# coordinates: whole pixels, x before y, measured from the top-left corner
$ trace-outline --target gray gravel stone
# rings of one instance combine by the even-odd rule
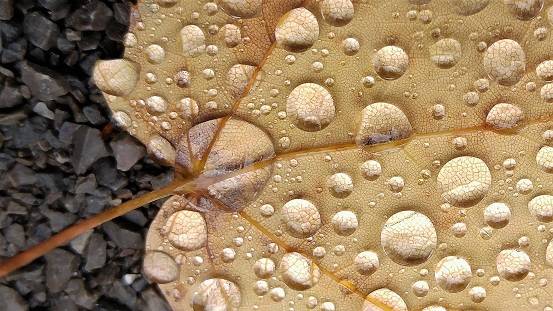
[[[23,61],[21,67],[22,81],[28,86],[31,91],[32,95],[36,97],[40,100],[46,101],[53,100],[68,93],[70,89],[69,81],[62,75],[50,69],[33,64],[27,61]]]
[[[132,310],[136,309],[137,295],[133,289],[126,285],[122,281],[118,280],[113,283],[112,289],[108,292],[108,296],[125,305]]]
[[[0,0],[0,20],[9,20],[13,17],[14,11],[14,0]]]
[[[46,118],[52,120],[54,120],[55,116],[54,112],[51,111],[44,102],[37,102],[33,108],[33,111]]]
[[[90,166],[99,159],[109,155],[108,151],[103,141],[100,136],[101,132],[97,129],[86,126],[81,126],[76,132],[73,140],[74,144],[74,149],[71,161],[75,172],[80,175],[87,171]]]
[[[98,184],[109,188],[110,190],[115,192],[125,186],[128,182],[125,174],[120,171],[116,169],[116,164],[112,157],[108,158],[103,158],[99,160],[93,165],[93,169],[96,175],[96,179]]]
[[[3,310],[16,311],[24,311],[29,309],[27,304],[19,294],[18,292],[11,288],[6,286],[0,285],[0,300],[3,308],[6,308]]]
[[[97,185],[96,178],[95,174],[90,174],[84,177],[82,176],[77,179],[75,189],[75,193],[80,194],[78,193],[92,194],[97,189]]]
[[[71,13],[66,20],[66,24],[73,29],[84,31],[99,31],[106,30],[113,17],[113,12],[107,5],[100,1],[96,0],[93,0],[86,4],[79,9]]]
[[[124,171],[128,171],[139,159],[143,158],[146,154],[146,150],[143,145],[139,143],[136,139],[132,138],[127,132],[122,132],[118,134],[114,137],[114,139],[109,143],[115,155],[117,163],[117,169]]]
[[[68,294],[75,304],[89,310],[93,308],[95,304],[97,299],[93,295],[89,293],[87,289],[85,288],[83,280],[80,278],[72,278],[69,282],[66,288],[65,287],[65,292]]]
[[[59,27],[53,22],[40,13],[38,12],[34,12],[25,16],[23,24],[26,37],[31,43],[40,48],[44,50],[48,50],[54,46],[60,33]]]
[[[104,266],[106,260],[107,252],[106,254],[107,243],[104,239],[102,234],[95,233],[91,236],[86,255],[86,264],[84,268],[86,272],[91,272]]]
[[[116,243],[119,248],[124,249],[141,249],[143,246],[143,241],[142,236],[138,233],[125,228],[118,224],[112,221],[102,224],[102,227],[109,237]]]
[[[0,92],[0,108],[10,108],[18,105],[22,103],[23,98],[18,87],[11,79],[5,82],[2,89]]]
[[[28,185],[32,185],[36,183],[37,179],[34,171],[26,166],[18,163],[10,170],[9,178],[11,182],[12,186],[17,187]]]
[[[145,301],[147,305],[147,309],[144,311],[171,311],[171,309],[165,300],[161,299],[157,293],[151,288],[149,288],[142,292],[141,296]]]
[[[79,266],[80,262],[80,257],[71,253],[72,252],[57,248],[46,254],[45,257],[47,263],[46,268],[46,284],[50,292],[56,293],[62,291],[68,284],[73,274]]]
[[[80,235],[74,239],[70,242],[70,246],[73,250],[79,254],[83,254],[88,244],[92,234],[93,234],[94,230],[91,229]]]

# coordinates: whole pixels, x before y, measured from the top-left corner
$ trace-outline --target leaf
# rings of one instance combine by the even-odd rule
[[[553,94],[552,38],[546,33],[553,22],[553,10],[541,1],[434,0],[362,1],[337,0],[303,1],[221,0],[217,1],[150,0],[139,3],[133,14],[135,20],[126,39],[125,59],[98,63],[94,79],[104,93],[117,123],[143,142],[157,162],[176,166],[176,179],[191,180],[166,202],[149,230],[143,272],[159,285],[174,310],[262,310],[317,308],[323,310],[413,310],[535,308],[545,310],[553,304],[548,284],[552,276],[553,164]]]

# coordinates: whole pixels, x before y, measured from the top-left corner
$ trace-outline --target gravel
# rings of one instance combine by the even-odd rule
[[[144,147],[127,133],[114,129],[101,93],[93,84],[90,77],[95,60],[121,57],[123,48],[121,42],[129,23],[130,3],[126,0],[0,0],[0,207],[0,261],[7,259],[72,225],[120,203],[168,184],[172,179],[172,171],[157,165],[148,158]],[[162,201],[156,201],[87,232],[67,244],[0,280],[1,310],[170,310],[158,290],[141,273],[145,234]]]

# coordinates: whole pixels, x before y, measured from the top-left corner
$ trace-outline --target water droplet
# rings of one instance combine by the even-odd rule
[[[369,251],[365,251],[360,253],[355,257],[354,262],[357,272],[362,275],[368,276],[374,273],[379,267],[379,260],[378,256],[375,252]]]
[[[489,4],[489,0],[448,0],[448,2],[456,13],[463,16],[469,16],[477,13],[483,10]]]
[[[483,287],[477,286],[475,286],[469,290],[469,295],[472,301],[476,303],[480,303],[485,300],[486,296],[486,291]]]
[[[187,25],[181,29],[180,34],[182,42],[183,54],[186,57],[191,57],[191,58],[199,56],[204,52],[206,47],[205,42],[205,36],[201,29],[197,26],[193,25]]]
[[[144,260],[143,267],[145,275],[150,279],[156,283],[163,284],[171,282],[177,279],[179,272],[178,266],[173,258],[167,254],[162,252],[156,251],[147,251]]]
[[[150,114],[154,115],[158,115],[163,113],[167,111],[168,104],[164,98],[159,96],[150,96],[146,101],[147,109]]]
[[[361,174],[362,174],[365,179],[373,181],[377,179],[381,175],[382,171],[382,167],[381,167],[380,163],[374,160],[366,160],[360,167]]]
[[[522,79],[526,68],[526,57],[523,49],[516,41],[509,39],[503,39],[497,41],[488,47],[484,55],[483,60],[484,69],[490,78],[499,84],[505,86],[513,85]]]
[[[99,60],[94,68],[93,75],[94,80],[99,89],[110,95],[119,96],[128,96],[133,92],[140,77],[140,65],[131,61],[124,59],[118,59],[114,60]]]
[[[457,62],[458,62],[462,55],[461,47],[460,43],[456,40],[451,38],[446,38],[440,40],[433,44],[429,47],[431,59],[437,67],[446,69],[455,66]]]
[[[218,4],[220,5],[222,9],[230,15],[235,17],[246,18],[250,18],[256,16],[261,11],[262,5],[262,0],[217,0]]]
[[[509,129],[518,126],[524,119],[524,113],[520,107],[511,104],[505,103],[499,103],[492,108],[488,113],[486,119],[486,125],[490,128],[497,130]]]
[[[286,294],[283,288],[279,287],[275,287],[277,288],[273,288],[270,292],[270,296],[273,301],[277,302],[281,301],[285,298]]]
[[[500,252],[496,260],[497,270],[500,276],[505,279],[512,282],[519,281],[523,279],[528,275],[530,268],[530,257],[524,252],[520,250],[516,249],[507,249]]]
[[[316,207],[309,201],[302,199],[293,199],[284,205],[281,210],[281,221],[289,234],[297,238],[306,238],[311,236],[317,232],[321,226],[321,217]]]
[[[342,50],[345,55],[352,56],[358,53],[360,46],[359,42],[354,38],[347,38],[343,40],[342,45]]]
[[[521,179],[517,182],[516,187],[517,191],[522,194],[526,194],[530,193],[533,189],[533,184],[531,180],[527,179]]]
[[[112,118],[118,126],[124,129],[128,129],[132,125],[132,121],[128,114],[122,111],[117,111],[113,113]]]
[[[549,265],[553,267],[553,239],[551,239],[546,249],[546,261]]]
[[[274,274],[276,266],[273,260],[272,260],[268,258],[261,258],[255,262],[254,267],[253,265],[254,272],[257,277],[265,279],[270,277]]]
[[[239,27],[233,24],[225,24],[219,31],[219,35],[223,42],[225,42],[226,46],[230,48],[233,48],[240,44],[242,40],[241,32]]]
[[[335,115],[335,108],[333,99],[329,92],[323,87],[317,84],[311,83],[305,83],[294,88],[288,97],[286,103],[286,112],[292,123],[302,130],[310,132],[322,130],[330,124]]]
[[[170,166],[174,166],[176,154],[175,150],[171,144],[164,138],[159,135],[155,135],[151,137],[146,146],[149,156],[153,159],[158,163],[162,165]]]
[[[308,10],[304,8],[296,8],[283,15],[278,23],[275,31],[275,35],[278,45],[290,52],[301,52],[311,48],[318,38],[319,36],[319,26],[316,17]]]
[[[405,114],[397,107],[387,103],[380,102],[371,104],[364,108],[362,112],[357,134],[355,139],[358,145],[368,145],[386,142],[408,138],[411,135],[412,131],[411,125]]]
[[[193,211],[183,210],[175,213],[170,216],[162,230],[162,234],[166,236],[170,243],[175,247],[182,250],[189,251],[195,250],[205,246],[207,239],[207,227],[202,214]]]
[[[403,178],[399,176],[393,176],[388,180],[387,184],[389,188],[392,192],[400,192],[403,190],[405,183]]]
[[[509,208],[506,204],[502,203],[492,203],[485,208],[484,213],[484,218],[488,225],[493,228],[498,229],[505,227],[509,223],[511,216],[511,212]]]
[[[503,1],[512,15],[521,20],[526,21],[533,19],[538,16],[542,9],[544,4],[544,0],[505,0]]]
[[[241,300],[240,290],[236,284],[228,280],[217,278],[216,278],[203,281],[192,295],[192,305],[194,310],[238,310],[240,306]]]
[[[467,226],[465,223],[459,222],[460,223],[455,223],[452,227],[453,235],[458,238],[460,238],[466,235],[467,231]]]
[[[536,161],[538,165],[539,168],[548,173],[553,173],[553,147],[547,146],[543,146],[538,152],[536,156]]]
[[[268,293],[269,289],[269,286],[267,282],[263,280],[259,280],[255,282],[253,288],[255,294],[259,296],[263,296]]]
[[[149,46],[145,49],[146,59],[152,64],[158,64],[162,62],[164,60],[165,56],[165,50],[160,46],[156,44],[154,44]]]
[[[553,60],[546,60],[539,64],[536,68],[536,75],[541,79],[545,81],[549,82],[553,81]]]
[[[540,97],[545,101],[548,103],[553,103],[553,83],[547,83],[549,84],[545,84],[540,90]]]
[[[370,293],[368,296],[372,300],[376,300],[383,304],[387,306],[394,311],[408,311],[407,306],[402,298],[398,294],[391,290],[387,288],[381,288]],[[383,309],[374,305],[369,300],[365,299],[361,311],[379,311]]]
[[[298,253],[292,252],[284,255],[280,262],[279,269],[284,283],[293,290],[306,290],[311,288],[316,285],[322,274],[320,268],[309,259]]]
[[[229,263],[235,260],[236,256],[236,252],[231,248],[224,248],[221,252],[220,257],[221,255],[221,260],[226,263]]]
[[[488,192],[491,184],[491,172],[485,163],[480,159],[469,156],[461,156],[448,161],[439,172],[437,178],[438,187],[445,201],[457,207],[468,207],[474,205],[483,199]]]
[[[409,63],[409,59],[407,53],[402,49],[396,46],[385,46],[376,52],[375,56],[373,60],[373,64],[378,75],[382,78],[388,80],[394,80],[400,78],[405,73],[408,68]]]
[[[327,186],[330,192],[334,197],[339,198],[345,198],[350,195],[353,190],[353,184],[352,180],[350,176],[344,173],[336,173],[328,178],[327,182]]]
[[[428,217],[420,213],[412,211],[402,211],[391,216],[387,221],[381,233],[381,243],[385,253],[395,262],[406,266],[416,265],[424,262],[430,257],[436,246],[437,242],[437,236],[434,226]]]
[[[332,225],[334,230],[338,235],[343,236],[348,236],[354,233],[358,226],[358,221],[356,216],[353,212],[349,211],[340,211],[333,216],[332,221]]]
[[[472,273],[470,265],[462,258],[454,256],[447,256],[438,262],[435,269],[435,278],[438,285],[444,290],[451,293],[459,292],[465,289],[468,285],[471,279]]]
[[[539,221],[543,222],[548,223],[553,221],[553,195],[541,195],[532,199],[528,204],[528,208],[532,216]]]
[[[320,4],[320,10],[323,17],[328,24],[335,26],[343,26],[350,22],[354,15],[354,8],[353,4],[351,0],[323,0]]]
[[[425,281],[421,280],[413,283],[411,287],[414,294],[418,297],[423,297],[427,295],[430,289],[428,283]]]

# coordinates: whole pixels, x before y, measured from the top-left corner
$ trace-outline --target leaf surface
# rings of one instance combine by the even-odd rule
[[[222,0],[216,1],[143,0],[133,12],[134,21],[126,37],[125,60],[99,62],[95,70],[95,81],[105,94],[116,122],[143,142],[157,162],[176,166],[176,177],[194,180],[165,203],[149,230],[143,269],[149,278],[157,282],[174,310],[276,310],[280,309],[361,310],[449,310],[548,309],[553,303],[547,284],[552,277],[553,165],[553,94],[552,38],[546,33],[553,22],[553,9],[542,1],[357,1],[341,0],[301,1]]]

